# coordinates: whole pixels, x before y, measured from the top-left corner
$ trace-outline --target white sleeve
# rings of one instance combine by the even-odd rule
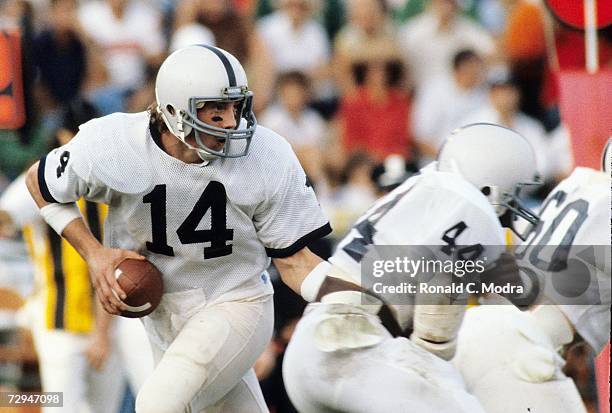
[[[287,150],[289,160],[285,164],[283,169],[277,171],[278,181],[273,183],[273,192],[266,201],[257,210],[254,217],[254,224],[260,240],[264,245],[268,256],[272,258],[281,258],[291,256],[312,242],[330,233],[331,227],[321,208],[301,166],[292,151]]]
[[[610,313],[610,303],[608,299],[608,304],[592,305],[560,305],[559,307],[583,339],[595,350],[596,354],[601,352],[610,339],[611,318]]]
[[[38,208],[34,200],[28,190],[25,181],[25,174],[22,174],[9,185],[0,198],[0,210],[3,210],[9,214],[16,227],[20,228],[36,219],[40,217]]]
[[[86,147],[85,136],[80,131],[74,139],[64,146],[55,149],[40,160],[38,171],[38,178],[40,191],[45,201],[53,203],[67,203],[74,202],[83,197],[89,201],[106,203],[110,203],[111,190],[93,177],[92,172],[93,165]]]
[[[601,304],[579,305],[559,305],[560,308],[573,325],[576,330],[596,352],[600,352],[609,340],[611,324],[610,318],[611,292],[611,278],[612,266],[610,244],[610,219],[609,198],[604,196],[591,205],[588,218],[584,223],[574,240],[574,247],[580,251],[581,246],[585,246],[586,250],[592,249],[593,253],[592,257],[594,265],[590,267],[592,272],[595,276],[591,281],[597,284],[597,298]],[[576,251],[577,256],[582,255]]]

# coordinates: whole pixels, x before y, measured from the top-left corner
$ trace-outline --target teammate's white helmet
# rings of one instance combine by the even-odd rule
[[[612,165],[612,137],[610,137],[607,142],[602,154],[602,165],[601,170],[605,172],[609,175],[611,171]]]
[[[532,225],[536,225],[539,220],[537,215],[522,205],[518,197],[520,189],[524,186],[536,184],[536,161],[534,151],[529,142],[522,136],[513,130],[499,125],[484,123],[477,123],[458,128],[448,136],[438,154],[438,169],[442,171],[457,173],[474,185],[487,197],[499,216],[507,214],[508,221],[503,223],[514,230],[512,223],[518,215],[525,219]],[[524,236],[516,231],[519,236]]]
[[[158,109],[170,132],[194,150],[204,159],[210,159],[218,156],[232,158],[246,155],[256,128],[256,120],[252,110],[253,93],[249,91],[245,71],[237,59],[226,51],[216,47],[205,45],[191,45],[176,51],[166,58],[162,64],[157,75],[155,90]],[[237,129],[225,129],[206,124],[197,118],[197,111],[206,101],[241,101],[237,115]],[[217,151],[206,146],[201,139],[200,133],[211,135],[225,142],[223,149]],[[186,137],[194,130],[197,148],[186,143]]]

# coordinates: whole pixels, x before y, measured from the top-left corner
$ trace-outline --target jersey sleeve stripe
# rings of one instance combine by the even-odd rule
[[[325,236],[331,233],[332,229],[329,223],[327,223],[320,227],[305,235],[296,241],[291,245],[285,248],[279,249],[269,248],[265,248],[267,255],[271,258],[284,258],[293,255],[305,247],[312,242]]]
[[[53,265],[53,279],[57,292],[56,303],[55,307],[53,328],[58,329],[64,329],[65,302],[66,296],[65,281],[63,269],[62,238],[49,226],[47,226],[47,234],[49,238],[50,249]]]
[[[46,156],[41,158],[39,163],[38,170],[38,178],[39,188],[42,195],[45,201],[52,203],[59,203],[52,195],[49,190],[45,178],[45,174]]]
[[[98,241],[102,242],[102,227],[98,209],[98,204],[94,203],[95,202],[86,201],[85,206],[85,213],[87,218],[87,222],[91,231],[94,236]]]

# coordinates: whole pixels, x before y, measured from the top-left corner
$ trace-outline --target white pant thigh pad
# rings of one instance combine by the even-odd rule
[[[319,304],[309,306],[307,313],[297,326],[286,352],[283,367],[283,376],[289,396],[301,413],[323,413],[339,411],[378,413],[395,411],[439,413],[483,413],[475,398],[468,394],[458,371],[449,363],[431,354],[405,338],[394,339],[387,333],[378,344],[356,348],[344,348],[334,351],[324,351],[319,348],[315,337],[319,323],[328,319],[329,313],[337,310]]]
[[[244,375],[248,372],[271,338],[273,323],[273,304],[270,295],[259,300],[213,304],[201,309],[185,323],[162,357],[151,376],[146,380],[137,397],[136,409],[138,413],[159,412],[182,413],[189,405],[192,411],[200,411],[216,403],[235,387]]]

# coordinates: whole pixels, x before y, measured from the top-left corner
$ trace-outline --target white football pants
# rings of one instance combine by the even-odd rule
[[[59,330],[49,330],[39,321],[32,329],[34,342],[38,356],[40,373],[43,391],[56,392],[63,392],[63,407],[51,407],[43,408],[44,413],[110,413],[117,412],[120,406],[125,384],[123,367],[117,349],[114,345],[101,371],[97,371],[91,367],[85,355],[85,351],[89,342],[89,336],[85,334],[77,334]],[[42,317],[44,311],[37,314]]]
[[[534,322],[530,314],[522,312],[512,305],[483,305],[469,309],[466,313],[458,337],[457,352],[452,362],[461,371],[470,392],[477,398],[488,413],[508,413],[525,412],[548,413],[587,413],[582,400],[573,381],[562,373],[564,362],[554,349],[549,339]]]
[[[415,412],[440,413],[484,413],[477,400],[466,391],[460,374],[451,364],[431,354],[405,338],[393,338],[382,326],[378,318],[359,307],[340,304],[317,304],[309,304],[304,316],[297,326],[285,354],[283,369],[284,382],[291,400],[301,413],[322,413],[331,412],[364,413]]]
[[[151,342],[156,365],[152,374],[148,377],[137,396],[136,413],[175,413],[268,412],[267,407],[252,368],[256,360],[263,351],[271,338],[274,318],[272,295],[267,295],[247,300],[196,305],[205,302],[196,290],[165,294],[157,310],[143,320]]]
[[[152,373],[154,364],[152,352],[144,327],[139,319],[135,319],[120,317],[115,317],[114,321],[116,328],[116,341],[123,369],[133,394],[137,394],[147,377]]]

